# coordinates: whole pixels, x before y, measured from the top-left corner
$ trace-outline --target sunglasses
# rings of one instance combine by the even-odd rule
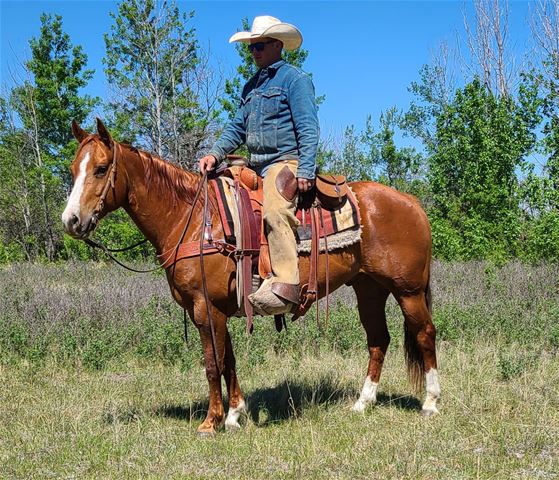
[[[263,51],[265,49],[265,45],[272,43],[277,41],[273,39],[265,42],[259,42],[251,44],[248,45],[248,48],[251,53],[255,50],[259,52]]]

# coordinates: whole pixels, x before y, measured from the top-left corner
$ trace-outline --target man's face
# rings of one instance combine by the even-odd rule
[[[280,41],[265,37],[255,40],[251,40],[251,45],[260,43],[264,45],[262,52],[255,49],[252,50],[252,56],[258,68],[265,68],[280,60],[281,58],[282,43]]]

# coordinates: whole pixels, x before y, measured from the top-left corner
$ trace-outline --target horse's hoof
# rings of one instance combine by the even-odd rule
[[[211,422],[204,422],[198,427],[197,432],[197,436],[200,438],[208,438],[212,437],[216,435],[216,430]]]
[[[435,409],[422,409],[420,413],[422,416],[426,418],[434,416],[440,413],[438,411],[435,407]]]

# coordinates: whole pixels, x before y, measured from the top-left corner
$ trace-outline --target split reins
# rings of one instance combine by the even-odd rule
[[[204,297],[206,305],[207,316],[210,329],[214,359],[218,374],[222,374],[217,354],[215,327],[210,307],[210,302],[204,266],[204,242],[206,233],[211,226],[211,222],[208,223],[208,173],[204,172],[191,205],[186,221],[176,245],[158,256],[164,259],[157,267],[144,270],[136,269],[121,262],[112,253],[128,251],[147,242],[147,238],[128,247],[116,249],[111,249],[86,237],[85,242],[92,247],[101,249],[110,259],[127,270],[137,273],[148,273],[165,268],[168,261],[174,257],[172,265],[174,275],[177,258],[180,246],[190,225],[196,204],[204,191],[204,206],[203,215],[205,226],[201,229],[199,255]],[[110,172],[92,216],[92,221],[96,226],[99,221],[99,214],[103,210],[108,192],[112,187],[114,195],[117,166],[117,150],[120,154],[120,144],[113,140],[113,158]],[[188,338],[187,329],[186,309],[184,309],[184,326],[185,342]]]

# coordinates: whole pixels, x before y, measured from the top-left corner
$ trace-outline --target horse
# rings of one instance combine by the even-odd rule
[[[391,293],[397,301],[404,316],[404,347],[409,378],[417,388],[425,387],[426,395],[420,412],[427,417],[436,414],[440,390],[435,347],[436,331],[432,318],[430,279],[431,257],[431,233],[428,219],[416,198],[375,182],[361,181],[349,183],[359,203],[362,226],[362,241],[329,253],[329,290],[334,290],[345,284],[352,286],[356,294],[359,317],[366,334],[369,356],[367,372],[361,392],[352,410],[361,413],[376,400],[381,371],[390,340],[385,313],[386,300]],[[210,188],[208,213],[204,215],[204,203],[199,196],[201,177],[143,151],[114,140],[101,120],[97,118],[97,134],[88,133],[73,120],[72,131],[79,144],[70,168],[74,183],[62,217],[65,232],[76,239],[86,240],[104,215],[122,207],[159,254],[170,251],[181,241],[198,241],[206,227],[205,216],[211,216],[212,238],[223,238],[223,233]],[[226,429],[240,428],[239,418],[248,411],[235,370],[235,358],[227,321],[237,310],[235,283],[236,264],[230,255],[215,253],[204,256],[203,264],[198,257],[185,258],[166,268],[166,275],[174,301],[187,311],[200,336],[209,390],[209,405],[206,417],[198,428],[199,435],[212,435],[224,424]],[[309,254],[302,254],[299,259],[300,277],[303,284],[309,276]],[[319,298],[326,294],[325,267],[321,264],[318,274]],[[221,377],[225,380],[230,409],[225,418]],[[188,211],[191,218],[186,231],[184,220]],[[211,280],[207,285],[202,269]]]

